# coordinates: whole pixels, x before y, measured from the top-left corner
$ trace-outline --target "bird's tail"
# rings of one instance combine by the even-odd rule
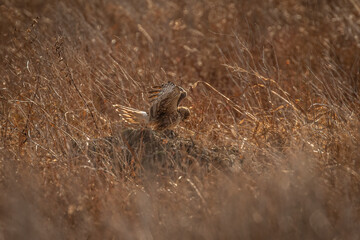
[[[120,105],[117,104],[112,106],[116,108],[116,110],[125,122],[131,123],[134,124],[144,124],[148,123],[149,119],[149,118],[148,114],[144,111],[141,111],[133,108],[127,107]]]

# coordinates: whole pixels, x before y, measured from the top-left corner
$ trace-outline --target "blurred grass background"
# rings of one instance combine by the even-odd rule
[[[360,237],[360,133],[359,128],[360,98],[360,3],[354,0],[220,1],[140,1],[95,0],[89,1],[5,1],[0,2],[0,72],[1,76],[0,99],[0,239],[266,239],[356,239]],[[175,151],[182,152],[182,167],[165,167],[161,164],[154,170],[142,169],[143,162],[137,162],[136,170],[130,163],[119,169],[113,162],[125,160],[123,146],[112,148],[116,154],[94,148],[102,157],[92,158],[88,153],[89,142],[115,136],[128,127],[121,122],[112,105],[119,104],[145,110],[149,106],[146,93],[150,86],[172,81],[188,90],[189,96],[182,104],[191,108],[192,116],[176,130],[177,138],[169,140]],[[184,141],[192,142],[197,152],[196,156],[187,153],[181,146]],[[219,162],[231,162],[220,168]]]

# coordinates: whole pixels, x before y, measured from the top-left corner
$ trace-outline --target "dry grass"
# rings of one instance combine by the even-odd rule
[[[305,0],[271,1],[71,1],[64,0],[58,3],[54,1],[5,1],[0,4],[0,72],[1,76],[0,101],[0,239],[286,239],[358,239],[360,235],[360,98],[360,10],[358,1]],[[149,86],[172,80],[189,90],[189,97],[183,103],[192,110],[191,119],[176,130],[177,136],[168,137],[150,133],[153,145],[148,145],[142,134],[134,145],[123,140],[125,126],[119,119],[111,104],[119,104],[145,109],[148,105],[146,91]],[[149,152],[157,152],[151,159],[151,167],[147,168]]]

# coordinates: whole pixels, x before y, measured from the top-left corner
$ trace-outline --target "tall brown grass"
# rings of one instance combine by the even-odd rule
[[[356,1],[331,0],[305,1],[116,1],[65,1],[5,1],[0,4],[0,75],[0,126],[0,239],[270,239],[356,239],[360,237],[360,125],[359,121],[360,111],[360,4]],[[191,120],[176,128],[173,138],[155,137],[165,142],[165,164],[154,157],[152,169],[145,168],[147,158],[136,159],[140,147],[113,140],[129,127],[120,121],[111,105],[120,104],[145,110],[149,106],[146,93],[149,86],[171,80],[189,90],[189,96],[183,103],[192,110]]]

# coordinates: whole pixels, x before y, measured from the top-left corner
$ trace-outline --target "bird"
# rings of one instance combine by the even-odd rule
[[[158,131],[162,131],[175,128],[181,121],[187,120],[190,116],[190,110],[186,107],[178,106],[181,102],[187,95],[186,90],[170,81],[159,86],[153,86],[151,91],[149,91],[150,107],[149,111],[144,111],[124,106],[117,104],[113,105],[116,109],[116,110],[125,122],[136,124],[145,124],[153,129]]]

